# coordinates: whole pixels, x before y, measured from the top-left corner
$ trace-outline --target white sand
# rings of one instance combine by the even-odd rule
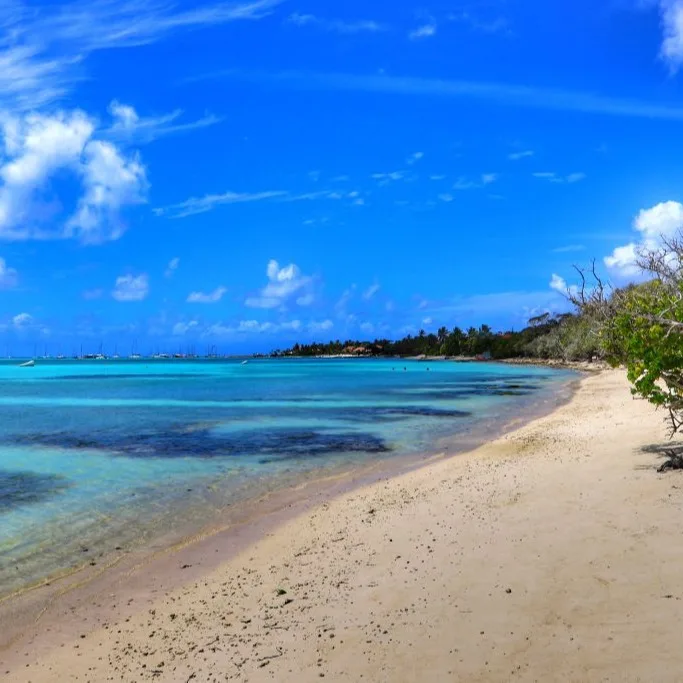
[[[340,497],[288,523],[200,581],[178,588],[123,623],[112,623],[49,651],[21,640],[11,652],[0,653],[2,681],[44,683],[70,681],[310,681],[322,678],[335,681],[618,681],[671,682],[683,680],[683,650],[681,646],[683,547],[683,481],[678,474],[657,475],[658,456],[642,451],[644,446],[667,442],[663,419],[648,404],[632,400],[622,373],[611,371],[584,379],[573,401],[550,415],[469,454],[431,464],[415,472]]]

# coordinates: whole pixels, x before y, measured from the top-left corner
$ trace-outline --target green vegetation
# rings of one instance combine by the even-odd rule
[[[442,327],[435,333],[427,333],[422,329],[417,336],[410,335],[395,341],[386,339],[333,341],[328,343],[296,344],[289,350],[274,352],[275,356],[300,356],[307,357],[337,355],[380,356],[421,356],[475,357],[480,356],[495,359],[505,359],[527,357],[568,361],[590,360],[601,352],[598,335],[592,330],[586,316],[570,314],[554,315],[547,313],[530,320],[527,328],[520,331],[494,332],[487,324],[466,331],[456,327],[452,330]]]
[[[663,240],[663,246],[654,250],[644,250],[639,254],[638,265],[649,278],[647,282],[612,291],[608,290],[594,271],[589,291],[582,273],[583,287],[572,297],[582,316],[594,320],[593,326],[598,332],[603,355],[614,366],[622,365],[626,367],[633,393],[666,410],[669,416],[672,436],[683,427],[683,240]]]

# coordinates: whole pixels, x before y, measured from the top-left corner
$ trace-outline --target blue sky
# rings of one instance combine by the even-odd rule
[[[683,227],[683,157],[681,78],[683,59],[683,0],[544,1],[516,0],[315,3],[307,0],[250,0],[213,4],[136,0],[30,4],[9,0],[0,5],[0,355],[32,352],[34,347],[70,354],[77,348],[128,351],[136,339],[139,351],[215,346],[224,352],[265,351],[297,340],[394,337],[435,327],[487,323],[498,329],[523,326],[530,315],[567,308],[561,293],[571,281],[572,266],[595,259],[617,285],[638,276],[632,262],[639,245],[652,246]]]

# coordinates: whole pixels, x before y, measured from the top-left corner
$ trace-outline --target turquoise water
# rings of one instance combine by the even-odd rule
[[[434,452],[441,440],[488,433],[495,425],[554,400],[574,375],[545,369],[499,365],[391,360],[285,360],[219,361],[39,361],[35,368],[20,368],[13,364],[0,364],[0,595],[115,549],[126,549],[194,519],[197,525],[208,524],[215,513],[266,490],[343,465],[361,465],[377,460]]]

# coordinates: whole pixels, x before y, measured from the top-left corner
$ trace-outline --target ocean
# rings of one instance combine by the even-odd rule
[[[19,368],[17,362],[0,364],[0,596],[83,565],[87,559],[138,547],[175,529],[208,526],[215,516],[256,496],[336,471],[396,460],[417,462],[448,445],[450,453],[497,434],[508,422],[545,411],[565,397],[575,373],[535,367],[477,363],[422,362],[393,359],[262,359],[243,364],[236,360],[38,361],[34,368]]]

